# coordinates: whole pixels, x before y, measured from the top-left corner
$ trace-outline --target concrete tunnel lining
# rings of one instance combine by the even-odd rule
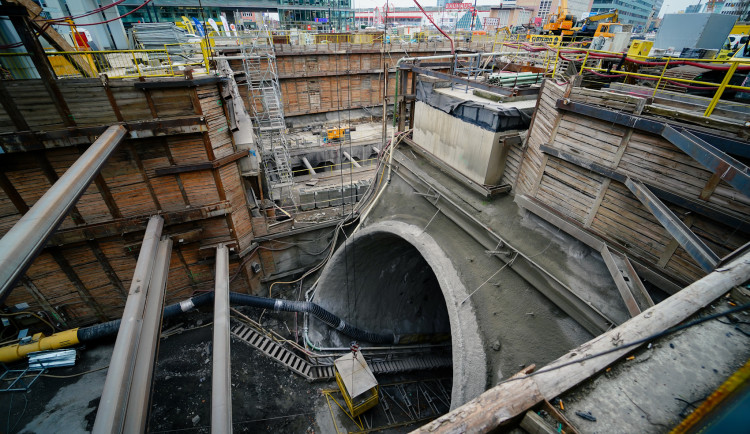
[[[397,221],[381,221],[360,230],[348,239],[346,247],[342,245],[338,248],[322,272],[313,301],[325,308],[360,327],[376,332],[390,332],[395,330],[386,312],[400,311],[400,306],[394,306],[392,300],[384,299],[385,290],[377,285],[378,281],[370,279],[362,284],[361,280],[372,276],[363,266],[376,270],[381,264],[393,263],[394,254],[387,257],[376,257],[380,250],[373,248],[380,242],[386,242],[398,252],[409,254],[408,249],[414,249],[431,269],[444,300],[450,327],[452,345],[453,383],[451,406],[454,408],[481,394],[485,389],[487,378],[487,362],[483,347],[478,321],[473,308],[459,303],[469,295],[452,262],[436,241],[420,227]],[[346,287],[354,287],[354,278],[361,282],[359,287],[366,290],[381,289],[373,294],[357,294],[359,300],[356,311],[352,311],[351,299],[347,301]],[[366,307],[365,300],[379,304],[374,311],[375,315],[359,315]],[[350,268],[355,271],[349,280],[349,286],[342,278]],[[311,333],[321,329],[314,320],[311,324]],[[408,333],[422,330],[406,330],[396,330],[396,333]],[[423,321],[415,326],[424,327],[427,322]],[[407,258],[413,266],[415,258]],[[360,263],[355,268],[353,259]],[[428,332],[438,332],[441,330],[428,330]],[[401,322],[397,325],[409,327]]]

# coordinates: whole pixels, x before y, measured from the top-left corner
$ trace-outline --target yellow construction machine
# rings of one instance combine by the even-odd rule
[[[576,20],[574,16],[568,14],[567,0],[561,0],[560,4],[556,13],[549,14],[543,27],[543,34],[566,35],[573,35],[573,25]]]

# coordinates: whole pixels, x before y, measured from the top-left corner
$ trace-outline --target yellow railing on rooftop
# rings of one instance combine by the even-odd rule
[[[164,49],[120,50],[47,52],[47,57],[57,77],[66,78],[96,77],[106,75],[111,78],[161,77],[181,76],[187,68],[205,72],[208,72],[208,54],[203,43],[183,44],[166,44]],[[8,78],[19,79],[39,78],[28,53],[13,52],[15,53],[0,53],[0,64]]]

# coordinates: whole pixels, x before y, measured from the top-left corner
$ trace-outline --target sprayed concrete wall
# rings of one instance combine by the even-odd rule
[[[456,169],[475,182],[486,185],[498,185],[503,175],[508,149],[500,138],[508,133],[490,131],[456,118],[421,101],[417,101],[415,110],[414,141],[426,150],[450,166]]]

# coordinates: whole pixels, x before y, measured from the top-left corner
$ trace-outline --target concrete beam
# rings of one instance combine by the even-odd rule
[[[348,153],[344,151],[343,154],[345,158],[351,162],[354,166],[355,167],[360,168],[361,166],[358,162],[351,157]]]
[[[214,305],[212,387],[211,416],[211,431],[215,433],[232,433],[231,369],[230,362],[229,279],[229,252],[226,246],[220,245],[216,250],[215,292]]]
[[[138,348],[138,341],[141,334],[144,308],[155,262],[156,255],[163,226],[163,219],[158,216],[151,216],[143,241],[134,273],[107,375],[92,432],[99,433],[109,433],[122,432],[124,428],[124,421]]]
[[[125,136],[126,132],[125,128],[119,125],[108,128],[33,206],[0,240],[0,301],[5,299],[17,280],[31,263],[80,197]]]
[[[313,176],[317,174],[309,161],[306,157],[302,157],[302,161],[305,166],[310,174],[311,175]]]

